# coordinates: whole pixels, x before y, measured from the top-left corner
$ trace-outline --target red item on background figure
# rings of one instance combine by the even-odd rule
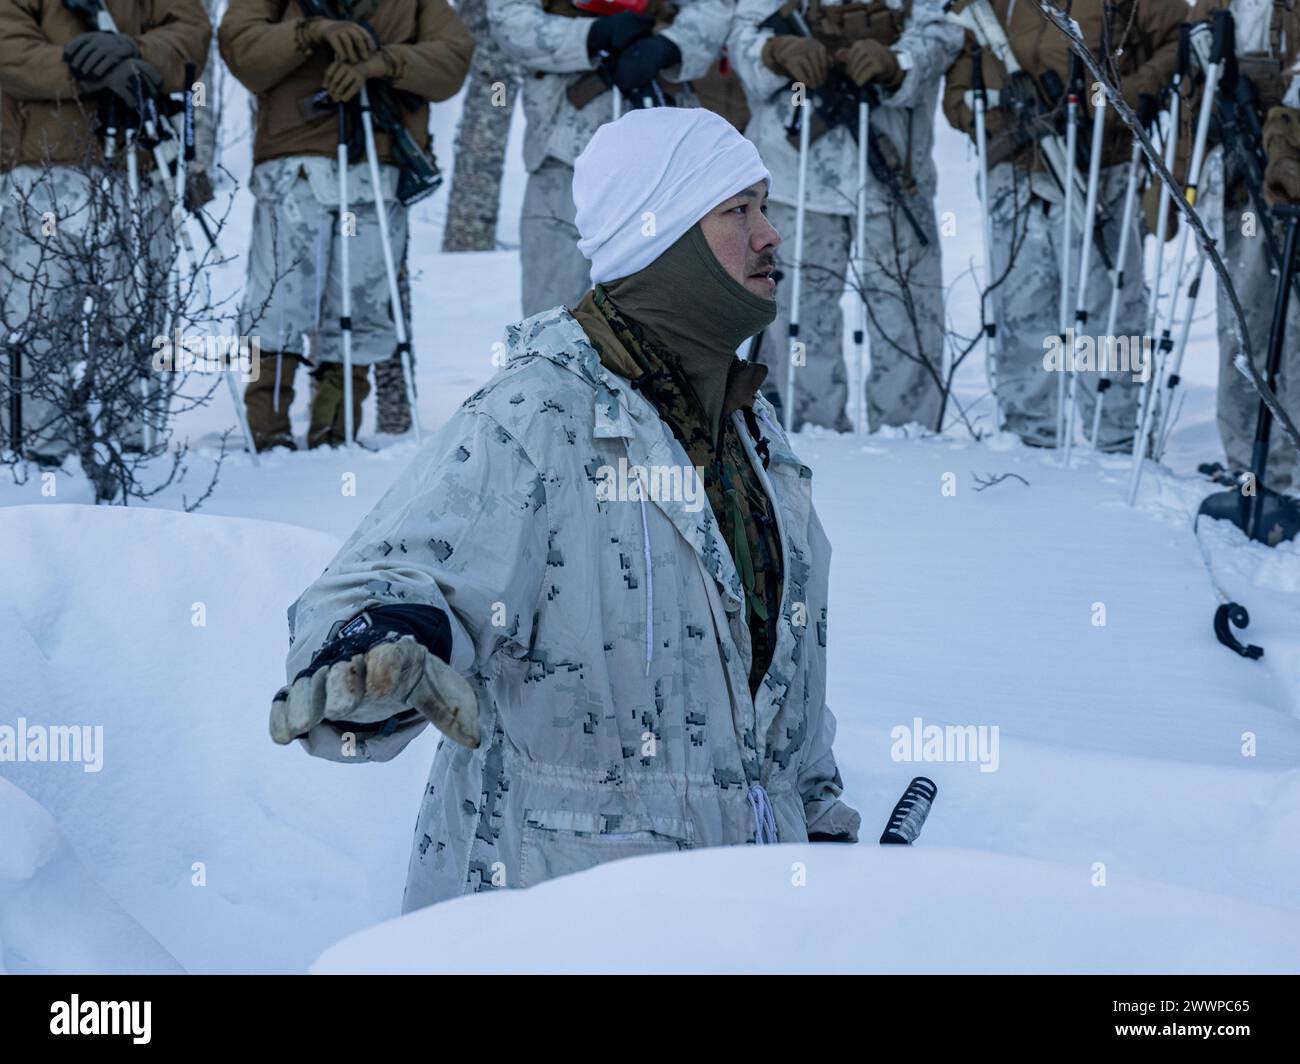
[[[581,10],[599,16],[603,16],[626,12],[637,14],[646,14],[649,4],[649,0],[574,0],[575,6]]]

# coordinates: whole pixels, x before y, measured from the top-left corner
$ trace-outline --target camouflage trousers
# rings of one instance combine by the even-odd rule
[[[396,352],[387,359],[374,365],[377,431],[387,434],[399,435],[411,430],[412,419],[400,353]],[[407,254],[409,247],[409,238],[398,265],[399,294],[403,305],[405,321],[412,321]],[[409,354],[410,371],[414,375],[416,354],[411,334],[412,345]]]
[[[1277,285],[1261,231],[1250,237],[1243,235],[1240,212],[1225,212],[1222,254],[1247,321],[1256,370],[1264,377]],[[1259,406],[1259,394],[1231,362],[1241,348],[1236,336],[1236,317],[1221,285],[1217,289],[1219,368],[1217,399],[1217,422],[1229,469],[1240,471],[1250,467]],[[1300,300],[1292,289],[1276,391],[1282,406],[1293,420],[1300,420]],[[1279,491],[1300,490],[1300,463],[1296,448],[1276,421],[1272,427],[1264,485]],[[1282,243],[1281,228],[1277,229],[1279,250]]]
[[[922,247],[902,213],[891,209],[867,215],[865,265],[860,277],[852,264],[854,218],[811,211],[805,213],[799,340],[803,345],[804,365],[795,364],[793,426],[810,423],[842,431],[851,431],[848,380],[843,354],[844,324],[840,303],[846,285],[866,298],[870,369],[865,390],[868,428],[917,422],[934,430],[940,413],[944,338],[941,264],[929,198],[919,195],[911,206],[931,243]],[[786,373],[790,351],[789,322],[793,285],[795,207],[769,202],[768,217],[783,239],[777,251],[778,267],[784,275],[777,288],[778,315],[763,337],[758,359],[771,368],[768,379],[786,404]],[[860,303],[855,297],[851,322],[856,330]]]
[[[573,168],[549,157],[539,168],[528,176],[520,222],[521,295],[523,317],[528,317],[555,306],[575,307],[590,286],[590,264],[577,248],[578,232],[574,221],[576,210],[572,196]]]
[[[1055,447],[1059,372],[1043,362],[1050,350],[1061,350],[1060,292],[1061,206],[1051,204],[1031,191],[1029,175],[1008,162],[995,167],[989,176],[995,281],[1002,279],[991,295],[998,342],[997,365],[990,367],[1005,427],[1031,443]],[[1110,450],[1130,449],[1136,432],[1137,407],[1141,386],[1131,371],[1104,373],[1101,368],[1079,369],[1076,382],[1077,426],[1090,435],[1098,383],[1106,375],[1112,384],[1104,394],[1097,446]],[[1116,318],[1115,335],[1138,347],[1145,332],[1146,292],[1142,280],[1141,240],[1134,229],[1123,266],[1126,279]],[[1103,342],[1113,282],[1094,241],[1087,284],[1086,323],[1098,354],[1108,347]],[[1108,220],[1099,232],[1112,260],[1118,248],[1127,165],[1115,165],[1101,170],[1098,205]],[[1081,234],[1074,232],[1071,271],[1077,284]],[[1068,326],[1073,327],[1076,296],[1070,295]]]
[[[82,239],[97,247],[88,234],[91,224],[126,226],[124,210],[104,223],[94,218],[104,194],[89,187],[87,176],[77,168],[20,166],[0,176],[3,192],[0,202],[0,335],[20,338],[22,326],[34,319],[76,318],[82,314],[88,278],[111,279],[129,270],[127,251],[90,271],[74,257]],[[68,421],[77,412],[60,408],[46,389],[32,387],[33,360],[39,361],[47,375],[51,368],[51,342],[35,336],[19,349],[18,372],[12,379],[8,346],[0,342],[0,433],[0,449],[8,447],[11,431],[10,389],[21,395],[23,441],[26,453],[58,461],[73,450]],[[149,244],[144,258],[152,272],[170,264],[172,248],[159,190],[153,187],[146,173],[141,178],[142,221],[140,231]],[[139,448],[143,430],[138,418],[134,418],[124,446]],[[133,298],[118,287],[114,294],[123,321],[132,313],[125,304]],[[82,356],[79,351],[67,353],[67,370]],[[35,310],[32,303],[53,299],[56,305]],[[48,223],[52,229],[48,248],[41,228]],[[149,381],[154,389],[167,386],[161,378]],[[58,242],[59,233],[71,241],[66,246]],[[156,402],[150,405],[160,410],[166,403]]]
[[[241,332],[260,336],[262,350],[304,353],[308,346],[313,363],[342,362],[340,244],[346,238],[349,257],[353,365],[373,365],[392,356],[396,341],[376,212],[365,166],[349,168],[350,202],[354,234],[343,236],[337,214],[337,188],[331,179],[334,167],[330,160],[285,158],[262,163],[254,169],[250,184],[255,202],[246,286],[241,306]],[[399,260],[407,239],[406,211],[389,192],[386,202],[390,237]]]

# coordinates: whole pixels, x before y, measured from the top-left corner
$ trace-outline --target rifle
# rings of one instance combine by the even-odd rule
[[[432,194],[441,186],[443,179],[434,155],[422,149],[406,127],[402,117],[402,104],[413,112],[424,102],[408,93],[399,93],[381,80],[367,81],[370,112],[379,127],[389,138],[390,149],[399,169],[397,198],[405,206],[409,207]],[[306,16],[344,21],[326,0],[300,0],[300,6]],[[307,113],[327,111],[333,107],[327,92],[321,90],[309,97],[300,108]],[[354,20],[367,31],[378,46],[382,44],[375,29],[367,20]],[[353,156],[349,145],[349,160]],[[354,132],[358,123],[352,122]]]
[[[859,142],[856,120],[859,99],[864,98],[872,112],[879,104],[879,97],[873,85],[858,88],[842,71],[833,70],[822,87],[810,92],[812,116],[810,143],[838,126],[846,128],[855,145]],[[922,246],[928,246],[930,240],[906,201],[918,191],[915,179],[905,169],[903,162],[893,144],[867,124],[868,167],[875,179],[887,189],[893,202],[901,211]],[[760,28],[772,29],[776,35],[813,37],[806,22],[796,7],[784,16],[779,9],[760,24]],[[786,136],[797,147],[799,140],[800,110],[797,106]]]

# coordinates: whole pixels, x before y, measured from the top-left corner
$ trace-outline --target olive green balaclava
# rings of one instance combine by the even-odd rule
[[[698,222],[653,262],[630,276],[605,283],[604,288],[619,311],[646,329],[666,350],[676,357],[708,416],[713,440],[718,436],[729,370],[739,346],[774,321],[777,310],[776,301],[752,293],[728,274],[711,250]]]

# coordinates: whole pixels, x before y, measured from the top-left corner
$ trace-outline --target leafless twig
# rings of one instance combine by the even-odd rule
[[[975,491],[979,492],[1009,479],[1014,479],[1019,481],[1027,487],[1031,484],[1023,477],[1014,473],[988,474],[983,478],[972,471],[972,476],[976,484]]]

